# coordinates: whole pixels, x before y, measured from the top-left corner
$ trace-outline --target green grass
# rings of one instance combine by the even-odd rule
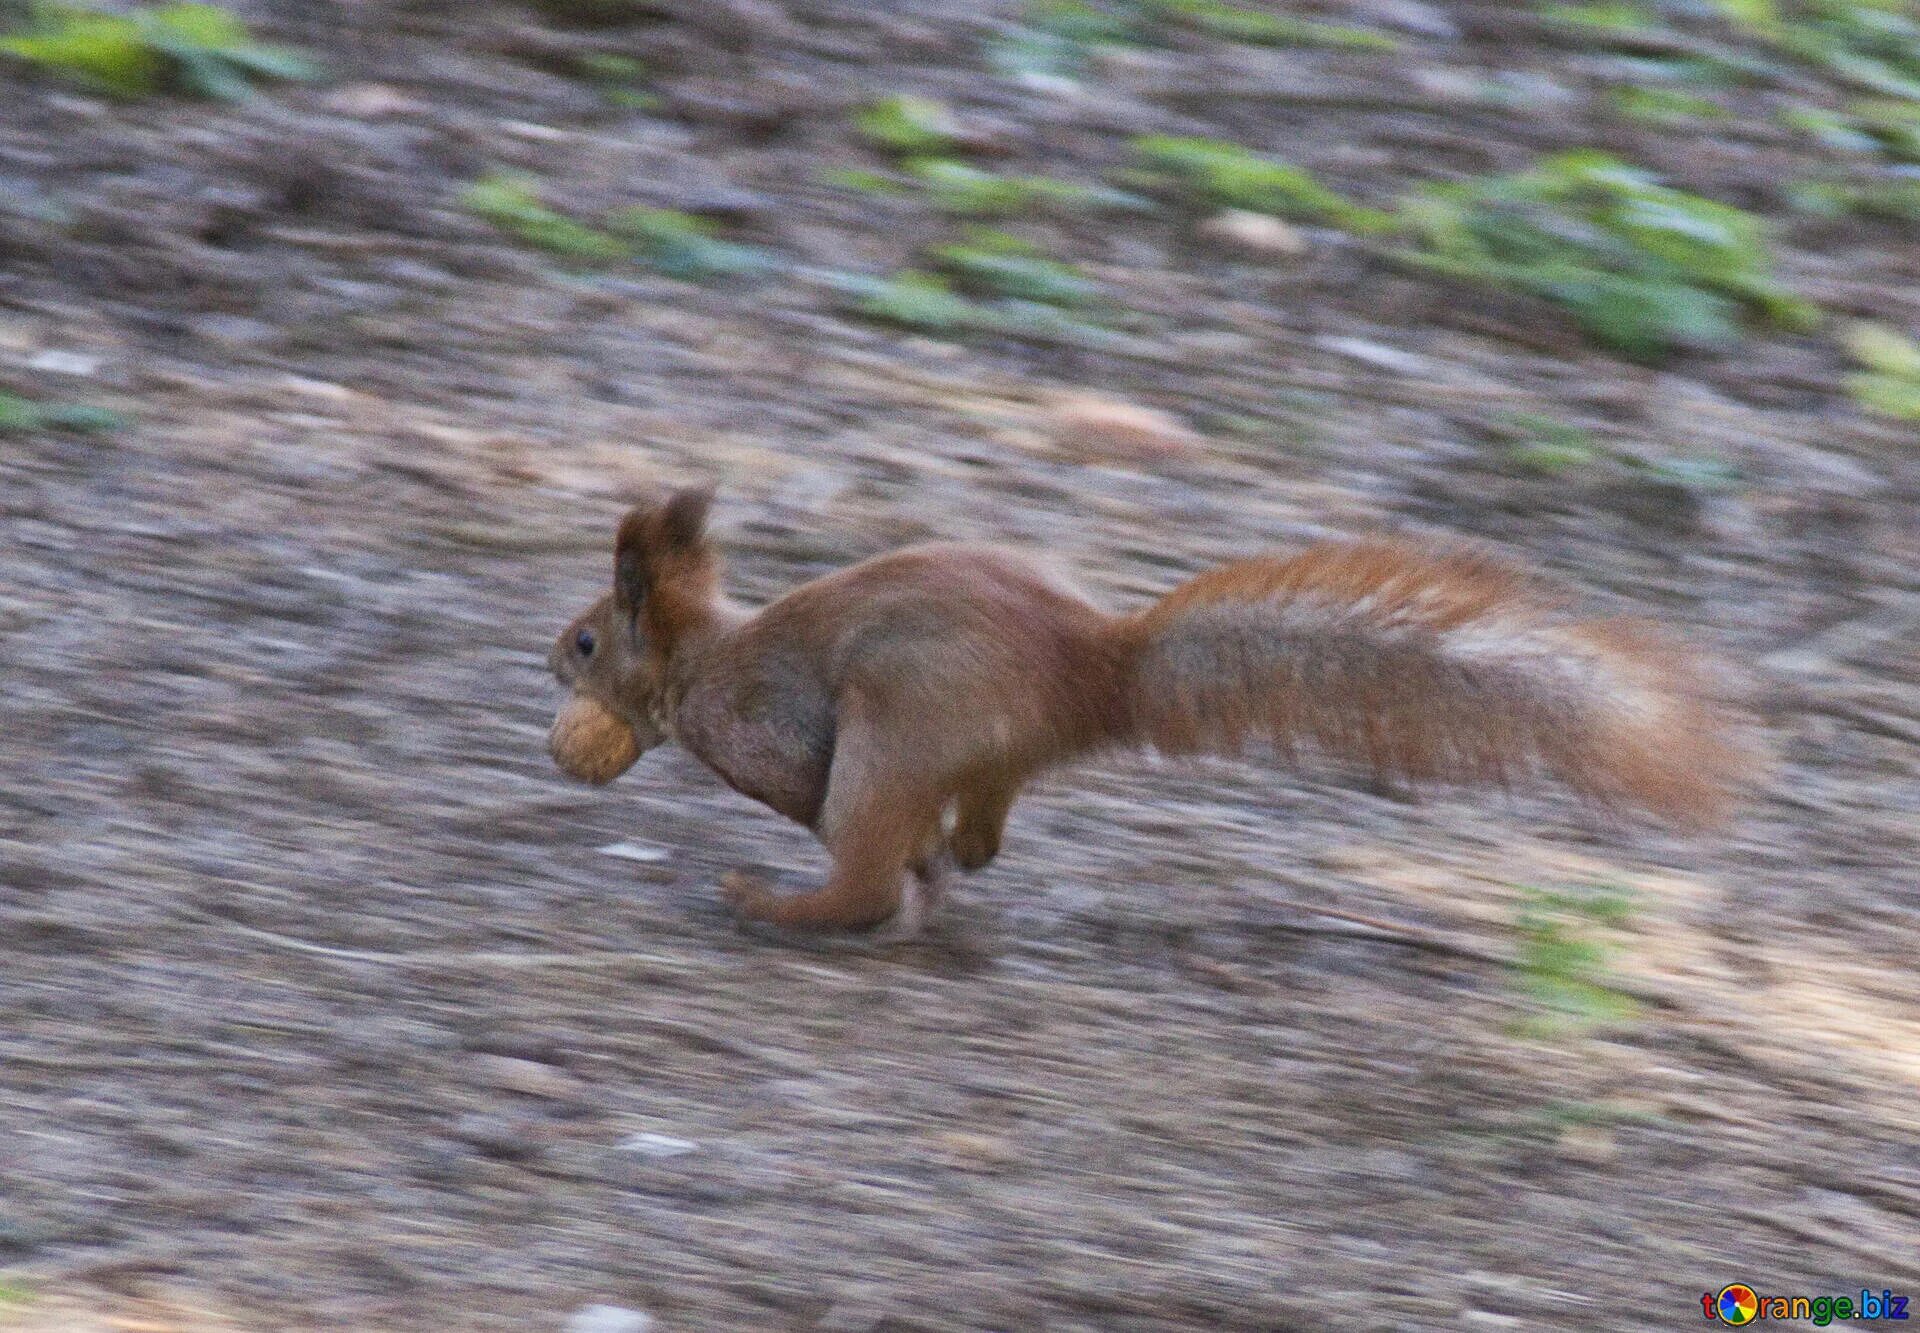
[[[1723,492],[1739,488],[1746,476],[1737,465],[1722,458],[1698,455],[1663,458],[1652,458],[1622,453],[1619,459],[1644,479],[1694,492]]]
[[[823,183],[842,189],[878,197],[897,197],[912,193],[908,181],[889,173],[867,169],[829,168],[820,172],[818,178]]]
[[[24,28],[0,38],[0,51],[110,95],[133,98],[172,88],[223,100],[240,100],[250,95],[255,80],[318,78],[319,68],[309,57],[289,47],[256,42],[239,18],[216,4],[178,3],[143,7],[121,14],[76,4],[35,3]]]
[[[1054,196],[1059,184],[1047,178],[996,174],[953,159],[936,157],[917,159],[907,164],[908,174],[920,185],[937,210],[951,215],[973,217],[1004,217],[1030,212]]]
[[[1622,115],[1642,123],[1665,127],[1686,125],[1697,120],[1722,120],[1730,118],[1732,113],[1711,99],[1678,89],[1653,85],[1628,85],[1614,89],[1612,96],[1614,106]]]
[[[1691,491],[1720,491],[1741,483],[1742,475],[1736,467],[1722,459],[1709,456],[1650,457],[1596,440],[1586,429],[1544,414],[1525,412],[1499,413],[1490,423],[1489,432],[1503,447],[1504,459],[1513,469],[1548,477],[1558,477],[1603,468],[1611,469],[1609,475],[1681,487]]]
[[[1551,476],[1590,466],[1603,459],[1605,454],[1587,430],[1547,415],[1525,412],[1502,413],[1494,423],[1496,431],[1506,440],[1505,454],[1508,461],[1517,469]]]
[[[520,173],[493,172],[472,183],[462,195],[462,205],[520,242],[578,263],[600,265],[626,261],[643,263],[672,278],[700,280],[757,272],[772,267],[773,258],[761,249],[724,240],[710,221],[677,210],[637,207],[616,210],[600,223],[587,223],[552,208],[542,200],[537,180]]]
[[[1870,154],[1897,162],[1920,163],[1920,102],[1895,99],[1863,99],[1852,102],[1844,111],[1800,106],[1781,113],[1780,120],[1789,127],[1807,133],[1827,147],[1841,151]]]
[[[1323,222],[1352,231],[1365,233],[1392,230],[1393,215],[1358,205],[1320,183],[1305,169],[1258,154],[1230,141],[1186,136],[1148,135],[1133,140],[1146,182],[1181,192],[1210,207],[1236,208],[1299,220]]]
[[[1848,378],[1848,388],[1856,400],[1870,411],[1900,420],[1920,421],[1920,343],[1888,326],[1867,323],[1854,326],[1846,335],[1847,349],[1862,369]]]
[[[124,428],[126,420],[121,414],[99,407],[75,404],[48,404],[0,391],[0,434],[55,429],[91,434],[105,434]]]
[[[906,158],[893,170],[830,168],[819,173],[821,182],[852,192],[885,198],[916,197],[946,216],[971,219],[1001,219],[1019,217],[1046,211],[1138,211],[1152,208],[1149,199],[1104,185],[1090,185],[1042,175],[997,173],[945,155]]]
[[[756,273],[772,267],[772,257],[759,248],[721,239],[716,226],[708,220],[679,210],[633,207],[617,211],[607,219],[607,228],[633,245],[637,258],[670,277],[698,280]]]
[[[643,62],[634,58],[611,53],[593,52],[581,57],[577,63],[581,76],[594,87],[609,106],[626,109],[655,110],[660,104],[660,98],[645,87],[651,73]]]
[[[1034,245],[1006,233],[982,228],[971,228],[964,242],[935,246],[927,253],[934,264],[952,278],[961,289],[984,295],[1064,307],[1089,305],[1099,297],[1099,287],[1072,265],[1046,257]]]
[[[1609,947],[1595,932],[1623,927],[1633,919],[1633,901],[1629,891],[1611,886],[1592,886],[1579,890],[1548,890],[1526,887],[1515,920],[1517,943],[1512,977],[1518,990],[1528,999],[1533,1010],[1521,1028],[1530,1035],[1558,1035],[1628,1021],[1636,1015],[1639,1007],[1634,998],[1607,982]]]
[[[1920,174],[1898,174],[1872,179],[1842,182],[1802,182],[1791,191],[1794,205],[1802,211],[1828,217],[1852,215],[1900,223],[1920,223]]]
[[[902,156],[944,154],[956,146],[960,136],[951,112],[944,104],[934,99],[910,95],[895,95],[880,100],[861,109],[855,116],[855,128],[868,142],[885,151]]]
[[[1658,20],[1646,5],[1633,0],[1592,0],[1592,3],[1549,3],[1540,7],[1543,16],[1561,24],[1611,35],[1647,31],[1657,26]]]
[[[1657,1112],[1611,1100],[1586,1100],[1552,1099],[1543,1104],[1532,1114],[1538,1123],[1558,1129],[1573,1127],[1606,1127],[1624,1125],[1660,1123],[1664,1118]]]
[[[1786,54],[1822,68],[1838,80],[1863,91],[1920,102],[1920,12],[1907,0],[1756,0],[1714,0],[1731,26]]]
[[[535,179],[518,173],[493,172],[476,181],[461,195],[464,207],[525,244],[576,261],[611,262],[630,257],[633,247],[608,231],[581,222],[544,204]]]
[[[1755,54],[1746,62],[1761,69],[1784,58],[1816,67],[1838,81],[1863,92],[1920,101],[1920,11],[1908,0],[1708,0],[1705,11],[1718,16],[1732,37],[1746,42]],[[1543,3],[1541,14],[1571,29],[1630,47],[1650,36],[1674,38],[1672,19],[1697,20],[1704,7],[1695,0],[1595,0],[1591,3]]]
[[[954,216],[980,218],[1013,217],[1051,208],[1123,210],[1147,207],[1145,199],[1106,186],[1090,186],[1039,175],[998,174],[946,157],[921,157],[905,163],[905,170],[936,210]]]
[[[989,306],[957,294],[946,277],[909,268],[882,279],[853,279],[846,285],[855,311],[871,319],[927,333],[948,334],[997,328],[1000,320]]]
[[[1075,78],[1085,69],[1091,55],[1099,49],[1164,41],[1177,29],[1240,43],[1287,47],[1321,47],[1374,52],[1395,51],[1402,45],[1397,38],[1373,29],[1288,16],[1271,12],[1271,8],[1236,4],[1226,0],[1112,0],[1098,5],[1082,0],[1032,0],[1015,28],[991,41],[987,49],[989,64],[1001,74],[1017,77]]]
[[[1881,151],[1881,142],[1844,111],[1801,105],[1795,105],[1776,113],[1776,120],[1787,128],[1804,133],[1825,147],[1836,151],[1876,155]]]
[[[1546,158],[1530,171],[1429,188],[1409,202],[1400,217],[1417,244],[1402,256],[1419,267],[1460,279],[1523,291],[1564,308],[1596,342],[1636,360],[1655,361],[1682,347],[1726,347],[1736,342],[1750,319],[1799,330],[1815,323],[1815,310],[1775,283],[1762,220],[1738,209],[1660,184],[1649,173],[1600,152],[1579,151]]]
[[[1029,28],[1064,40],[1090,45],[1132,43],[1141,36],[1141,15],[1137,5],[1119,3],[1104,9],[1084,0],[1031,0],[1023,13],[1023,23]]]
[[[1086,69],[1092,55],[1099,50],[1138,43],[1143,35],[1143,21],[1136,5],[1119,3],[1104,9],[1081,0],[1035,0],[1027,5],[1017,25],[992,39],[985,48],[989,66],[1004,76],[1026,79],[1076,79]]]
[[[820,173],[822,182],[854,192],[879,197],[919,196],[936,211],[953,217],[979,219],[1010,218],[1050,210],[1131,211],[1151,208],[1150,200],[1104,185],[1089,185],[1041,175],[996,173],[947,156],[918,156],[900,162],[896,171],[831,168]]]
[[[1281,46],[1318,46],[1370,51],[1396,51],[1402,45],[1396,38],[1371,29],[1295,18],[1220,0],[1147,0],[1143,8],[1151,16],[1189,26],[1207,34],[1249,44]]]
[[[938,337],[953,338],[976,334],[1012,336],[1082,346],[1097,346],[1115,336],[1113,330],[1087,318],[1084,310],[1098,299],[1098,290],[1071,266],[974,235],[969,244],[937,246],[928,253],[928,261],[940,270],[909,268],[884,277],[845,274],[838,283],[850,309],[864,318]]]
[[[1101,289],[1073,265],[1047,257],[1035,244],[1005,232],[976,226],[967,228],[963,240],[932,246],[926,253],[928,268],[904,270],[884,279],[853,277],[844,284],[858,313],[877,320],[931,333],[948,335],[967,332],[1018,332],[1077,323],[1074,312],[1099,303]]]

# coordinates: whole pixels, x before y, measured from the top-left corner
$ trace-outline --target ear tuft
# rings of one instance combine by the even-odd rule
[[[659,532],[663,545],[669,549],[684,550],[696,545],[704,535],[706,523],[716,494],[716,488],[712,484],[678,490],[670,496],[660,510]]]
[[[644,553],[647,543],[649,521],[654,509],[647,505],[639,505],[630,510],[619,525],[615,546],[614,586],[616,605],[630,615],[636,611],[644,598],[647,582]]]
[[[638,611],[647,595],[651,581],[660,571],[662,558],[692,551],[703,543],[709,513],[715,497],[715,486],[707,485],[676,490],[665,498],[644,501],[628,511],[619,528],[615,546],[614,588],[617,606],[630,615]]]

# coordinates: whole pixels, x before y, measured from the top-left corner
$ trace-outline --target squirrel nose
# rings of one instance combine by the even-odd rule
[[[555,677],[561,684],[570,686],[573,682],[572,663],[561,642],[556,642],[550,650],[548,658],[548,666]]]

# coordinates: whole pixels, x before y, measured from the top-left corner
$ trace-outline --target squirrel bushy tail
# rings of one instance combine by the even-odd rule
[[[1169,753],[1237,749],[1248,739],[1271,741],[1285,755],[1309,748],[1405,781],[1505,783],[1542,773],[1605,805],[1635,804],[1686,824],[1720,819],[1745,762],[1713,711],[1687,658],[1636,621],[1567,619],[1554,599],[1521,573],[1479,553],[1371,541],[1316,547],[1289,559],[1250,559],[1203,573],[1123,623],[1128,696],[1120,710],[1137,741]]]

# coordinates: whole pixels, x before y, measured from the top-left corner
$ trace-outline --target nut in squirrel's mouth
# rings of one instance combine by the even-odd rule
[[[658,743],[658,738],[645,745],[633,726],[597,699],[578,692],[569,697],[556,716],[549,738],[549,751],[557,766],[571,777],[597,785],[608,783],[631,767],[645,750]]]

